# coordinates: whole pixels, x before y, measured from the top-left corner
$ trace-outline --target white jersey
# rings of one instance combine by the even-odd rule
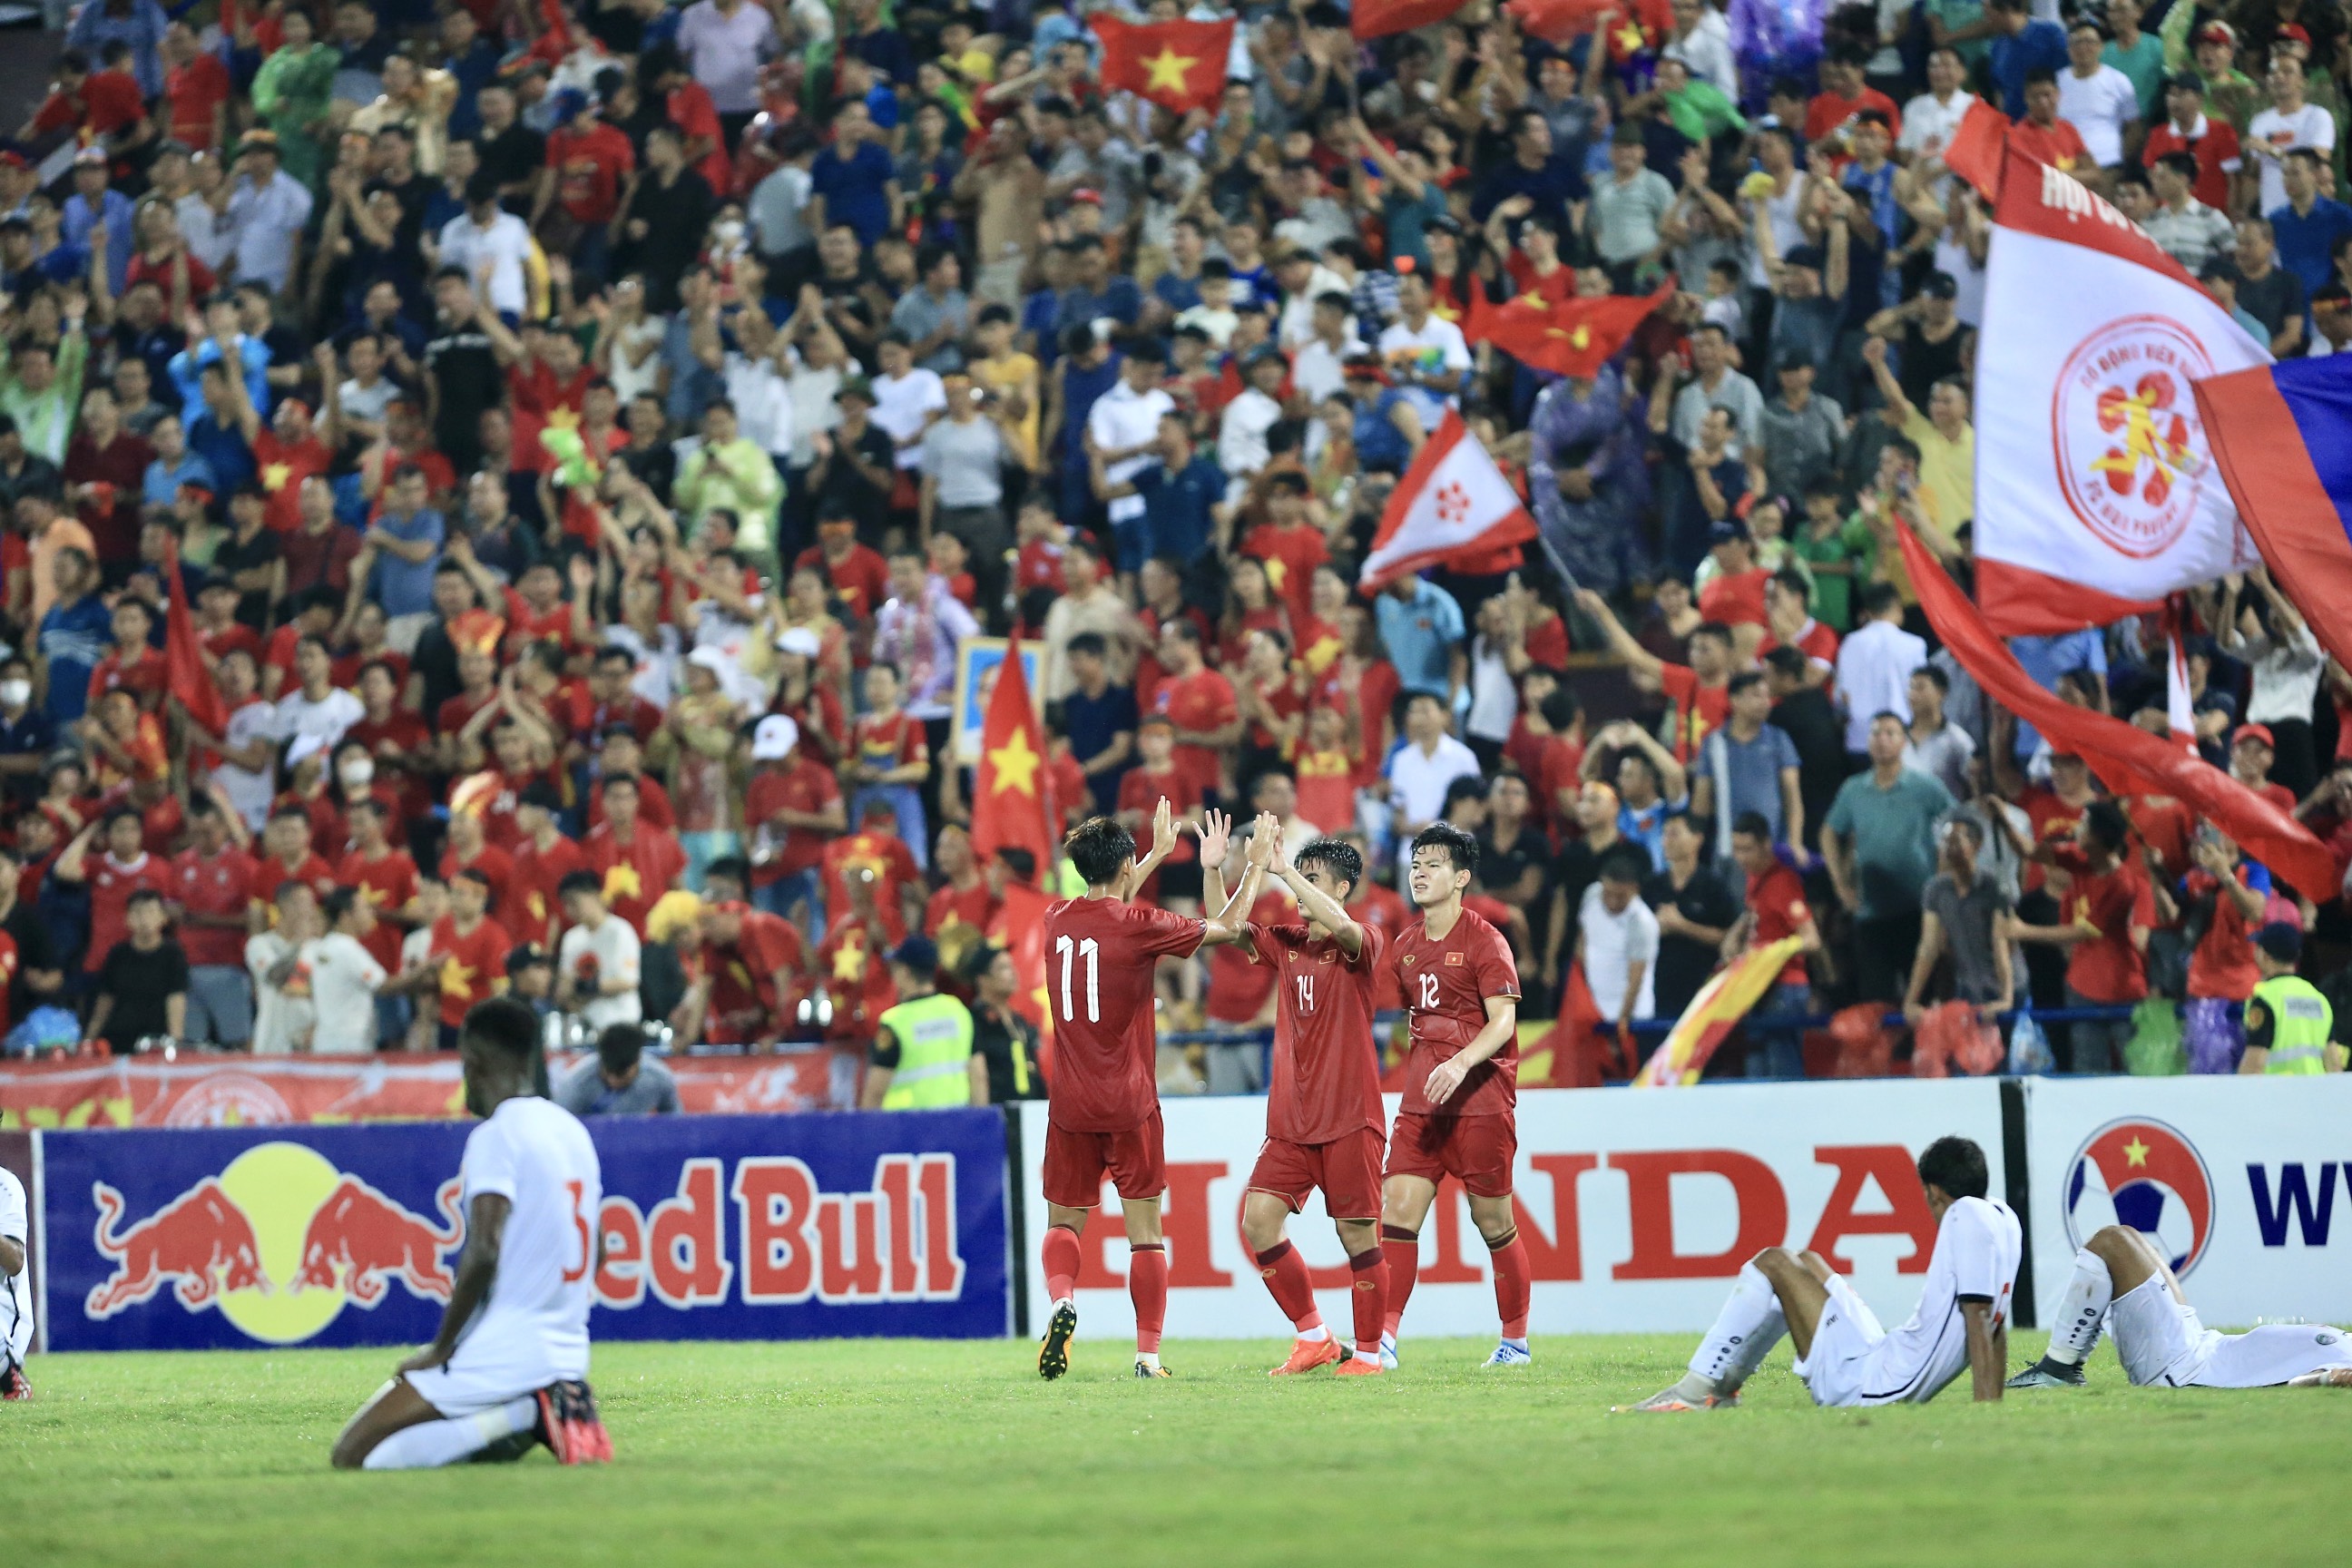
[[[1968,1369],[1967,1334],[1960,1303],[1970,1299],[1990,1301],[1996,1330],[2008,1321],[2022,1251],[2022,1230],[2014,1213],[1999,1202],[1969,1196],[1953,1203],[1943,1216],[1917,1308],[1910,1319],[1888,1333],[1842,1278],[1835,1280],[1809,1353],[1795,1368],[1819,1405],[1842,1406],[1927,1401]]]
[[[502,1194],[513,1204],[501,1239],[497,1274],[488,1300],[467,1328],[448,1365],[453,1375],[498,1376],[514,1396],[558,1381],[585,1378],[589,1361],[588,1319],[593,1300],[593,1241],[602,1197],[600,1163],[587,1131],[576,1117],[547,1099],[523,1095],[505,1101],[468,1136],[461,1167],[463,1212],[469,1215],[476,1197]]]
[[[0,1367],[22,1363],[33,1341],[34,1321],[29,1242],[29,1219],[26,1190],[15,1173],[0,1166],[0,1236],[27,1251],[26,1267],[13,1276],[0,1278]]]
[[[2308,1373],[2352,1365],[2352,1339],[2343,1330],[2325,1325],[2269,1324],[2238,1335],[2205,1329],[2193,1306],[2175,1299],[2162,1277],[2153,1276],[2112,1302],[2108,1320],[2120,1360],[2133,1385],[2158,1384],[2173,1387],[2242,1388],[2276,1386]]]

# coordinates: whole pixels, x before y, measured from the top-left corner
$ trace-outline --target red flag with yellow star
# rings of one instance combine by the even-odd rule
[[[1214,110],[1223,94],[1235,25],[1232,18],[1213,24],[1185,20],[1149,24],[1129,23],[1112,15],[1097,13],[1090,23],[1103,45],[1099,79],[1106,89],[1129,90],[1180,114],[1194,109]]]
[[[1031,852],[1043,878],[1054,863],[1053,814],[1042,729],[1029,692],[1018,641],[1008,644],[985,714],[971,808],[972,847],[984,865],[1001,847],[1018,847]]]
[[[1355,0],[1350,14],[1351,35],[1360,41],[1412,30],[1440,23],[1464,8],[1467,0]]]
[[[202,659],[199,642],[175,544],[167,542],[164,574],[167,580],[169,607],[165,657],[169,692],[179,700],[195,724],[218,736],[225,732],[228,719],[226,702]]]
[[[1524,295],[1476,312],[1465,334],[1471,342],[1487,342],[1532,368],[1585,379],[1595,375],[1649,315],[1672,299],[1675,286],[1671,279],[1651,296],[1608,296],[1552,300],[1538,294]]]

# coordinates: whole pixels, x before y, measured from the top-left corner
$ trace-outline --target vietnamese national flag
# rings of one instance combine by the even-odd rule
[[[199,641],[180,565],[176,542],[168,544],[164,567],[169,596],[166,654],[166,672],[170,694],[178,700],[194,723],[217,737],[225,732],[229,719],[223,698],[202,659]]]
[[[1643,1065],[1633,1082],[1639,1087],[1678,1087],[1696,1083],[1712,1054],[1803,948],[1802,938],[1790,937],[1750,951],[1717,973],[1694,996],[1667,1036]]]
[[[2054,752],[2078,754],[2114,795],[2154,795],[2177,797],[2280,878],[2315,901],[2331,900],[2339,894],[2338,872],[2332,856],[2309,827],[2198,755],[2127,721],[2067,703],[2032,680],[1985,618],[1947,575],[1935,555],[1906,525],[1897,529],[1906,568],[1921,606],[1939,637],[1989,696],[2042,732]]]
[[[1963,119],[1940,153],[1947,167],[1990,201],[1998,196],[2003,153],[2011,122],[2006,115],[1981,98],[1972,98]]]
[[[1391,497],[1359,579],[1366,593],[1434,563],[1492,559],[1501,549],[1537,537],[1537,526],[1517,490],[1454,410],[1449,409],[1437,432],[1427,440]]]
[[[1521,295],[1500,305],[1479,309],[1465,336],[1473,342],[1486,342],[1529,367],[1579,378],[1591,378],[1613,356],[1647,317],[1671,299],[1676,287],[1671,279],[1652,296],[1606,296],[1550,300],[1537,294]]]
[[[2244,370],[2193,384],[2197,404],[2218,468],[2271,571],[2273,582],[2300,611],[2317,641],[2339,661],[2352,664],[2352,355],[2329,354]]]
[[[1014,964],[1017,984],[1008,1004],[1011,1009],[1040,1030],[1039,1067],[1051,1083],[1054,1023],[1048,999],[1044,930],[1051,898],[1018,879],[1007,879],[1000,910],[989,929],[990,940],[1008,952]]]
[[[1602,16],[1613,14],[1622,16],[1626,8],[1621,0],[1509,0],[1502,8],[1516,18],[1521,32],[1559,47],[1595,28]]]
[[[1355,0],[1350,17],[1352,37],[1360,41],[1417,29],[1443,21],[1463,9],[1468,0]]]
[[[1099,77],[1105,89],[1129,90],[1180,115],[1193,109],[1214,110],[1222,98],[1235,26],[1234,19],[1210,23],[1183,20],[1151,24],[1131,23],[1108,14],[1097,14],[1089,23],[1103,45]]]
[[[1018,847],[1032,854],[1041,878],[1048,875],[1054,863],[1055,840],[1050,826],[1053,819],[1042,728],[1029,692],[1018,642],[1008,644],[986,711],[971,807],[971,838],[974,851],[984,865],[1003,847]]]

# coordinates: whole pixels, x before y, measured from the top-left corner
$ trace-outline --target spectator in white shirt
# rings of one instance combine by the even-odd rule
[[[1873,584],[1863,595],[1864,624],[1843,642],[1837,658],[1836,689],[1847,713],[1847,750],[1857,756],[1866,752],[1873,717],[1881,712],[1894,712],[1908,726],[1912,713],[1909,697],[1911,674],[1927,662],[1927,649],[1922,638],[1902,629],[1903,605],[1899,591],[1890,583]]]
[[[525,269],[532,241],[524,220],[500,208],[497,178],[488,172],[477,172],[466,184],[467,212],[446,223],[440,233],[441,265],[461,267],[469,279],[479,279],[482,262],[492,266],[487,289],[489,304],[510,327],[518,323],[528,307]]]
[[[1602,856],[1599,878],[1586,888],[1580,909],[1576,956],[1601,1019],[1611,1029],[1622,1032],[1626,1025],[1654,1016],[1654,982],[1660,934],[1656,915],[1640,899],[1640,883],[1650,873],[1650,858],[1633,846],[1622,844]]]
[[[1948,47],[1936,48],[1927,58],[1926,72],[1928,90],[1903,104],[1901,113],[1902,131],[1896,148],[1906,162],[1915,163],[1933,157],[1940,166],[1942,155],[1969,109],[1978,100],[1966,88],[1967,69],[1957,50]]]
[[[883,333],[876,354],[880,372],[870,382],[877,397],[872,421],[893,439],[897,468],[916,469],[921,462],[920,441],[931,420],[945,413],[947,403],[943,381],[936,373],[914,365],[910,341],[906,333],[893,330]]]
[[[2241,145],[2246,160],[2239,179],[2259,178],[2259,195],[2252,210],[2266,215],[2288,204],[2281,168],[2285,153],[2299,148],[2314,150],[2326,162],[2336,140],[2335,121],[2326,110],[2305,100],[2307,82],[2302,63],[2289,55],[2274,56],[2266,81],[2272,105],[2252,118]]]
[[[1444,814],[1447,789],[1455,778],[1480,776],[1480,763],[1469,747],[1448,733],[1446,707],[1436,695],[1421,691],[1411,698],[1404,714],[1405,742],[1389,758],[1384,771],[1392,813],[1394,837],[1404,863],[1409,863],[1412,837]]]
[[[556,968],[556,1002],[599,1031],[615,1025],[638,1023],[642,1016],[640,994],[641,944],[633,927],[606,910],[597,873],[583,870],[566,874],[557,888],[567,926],[559,942]]]
[[[2068,37],[2070,68],[2058,74],[2059,116],[2074,125],[2093,160],[2103,169],[2115,170],[2124,163],[2127,149],[2136,149],[2143,128],[2137,89],[2127,76],[2101,58],[2105,41],[2096,25],[2084,19],[2074,24]]]
[[[1224,408],[1220,424],[1216,455],[1219,465],[1232,482],[1229,501],[1245,493],[1247,480],[1263,468],[1270,458],[1267,432],[1282,416],[1282,405],[1275,395],[1288,372],[1283,354],[1270,345],[1263,345],[1243,360],[1241,368],[1246,388]]]
[[[1166,353],[1156,338],[1139,337],[1125,346],[1120,380],[1096,400],[1089,413],[1084,439],[1104,458],[1106,480],[1114,487],[1155,464],[1160,417],[1176,410],[1173,399],[1160,386],[1166,370]],[[1114,525],[1142,517],[1148,508],[1140,495],[1127,495],[1108,502],[1107,516]]]
[[[1661,58],[1680,59],[1692,77],[1709,82],[1736,102],[1740,94],[1738,75],[1726,15],[1706,0],[1672,0],[1673,31]]]
[[[1350,358],[1370,351],[1353,331],[1351,299],[1346,294],[1333,289],[1316,298],[1313,310],[1314,336],[1292,356],[1291,376],[1294,388],[1316,405],[1345,390],[1345,363]]]
[[[1425,430],[1435,433],[1449,407],[1458,405],[1460,392],[1473,363],[1462,329],[1433,313],[1434,298],[1426,276],[1417,269],[1398,280],[1399,321],[1383,331],[1377,346],[1395,383],[1421,416]]]
[[[349,886],[337,888],[322,901],[321,911],[327,933],[301,943],[299,961],[309,969],[315,1021],[310,1050],[319,1055],[365,1055],[375,1049],[377,1024],[376,992],[388,977],[362,943],[374,923],[373,911],[362,891]]]

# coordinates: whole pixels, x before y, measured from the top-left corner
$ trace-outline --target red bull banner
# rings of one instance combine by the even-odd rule
[[[590,1119],[604,1181],[593,1335],[610,1339],[763,1339],[877,1336],[1001,1337],[1010,1326],[1003,1123],[996,1110],[964,1110],[898,1113]],[[39,1132],[33,1148],[44,1244],[39,1285],[46,1347],[54,1351],[424,1343],[449,1299],[466,1233],[457,1176],[469,1125],[455,1121],[402,1126]]]
[[[152,1127],[194,1128],[459,1119],[464,1115],[457,1059],[453,1053],[387,1053],[366,1057],[257,1058],[249,1056],[194,1057],[170,1063],[148,1058],[14,1064],[0,1071],[0,1130]],[[778,1057],[668,1058],[684,1110],[691,1114],[786,1113],[825,1109],[830,1102],[833,1053],[815,1050]],[[559,1079],[592,1059],[583,1055],[553,1058],[550,1072]]]

